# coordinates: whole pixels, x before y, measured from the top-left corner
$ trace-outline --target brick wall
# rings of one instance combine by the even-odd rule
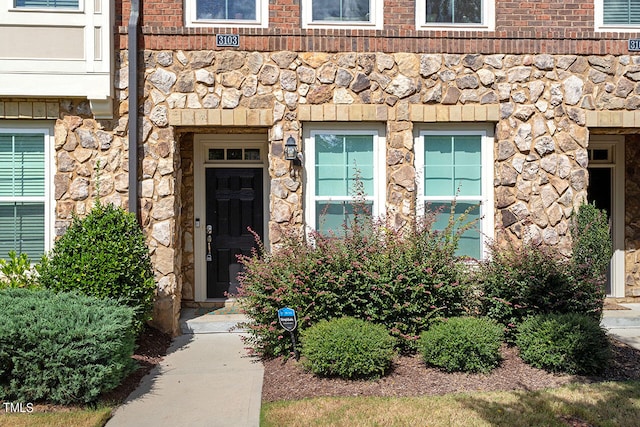
[[[363,52],[466,53],[470,52],[488,54],[500,53],[511,54],[534,53],[565,54],[627,54],[627,39],[639,37],[640,33],[597,33],[593,31],[594,12],[593,0],[551,0],[529,1],[496,0],[496,30],[491,32],[475,31],[418,31],[414,29],[415,0],[385,0],[384,5],[384,30],[334,30],[302,29],[300,23],[300,0],[271,0],[269,7],[269,29],[253,28],[184,28],[183,23],[183,0],[143,0],[142,25],[144,47],[148,49],[216,49],[214,33],[232,33],[241,35],[239,50],[274,51],[278,50],[340,52],[350,51]],[[126,34],[130,5],[129,0],[123,0],[116,6],[119,30],[116,46],[126,49]]]

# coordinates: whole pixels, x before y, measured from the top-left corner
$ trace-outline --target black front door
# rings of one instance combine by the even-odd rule
[[[235,282],[235,276],[239,270],[237,255],[242,254],[249,255],[255,244],[255,240],[249,229],[263,236],[263,170],[259,168],[207,168],[206,173],[206,214],[207,298],[224,298],[231,284]]]

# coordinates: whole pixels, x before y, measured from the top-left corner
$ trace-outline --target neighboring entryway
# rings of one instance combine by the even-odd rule
[[[607,212],[611,229],[613,248],[614,252],[610,266],[606,291],[608,296],[624,296],[624,279],[625,275],[624,256],[624,137],[616,135],[597,135],[591,136],[588,147],[589,161],[588,171],[589,175],[589,186],[587,192],[588,201]]]

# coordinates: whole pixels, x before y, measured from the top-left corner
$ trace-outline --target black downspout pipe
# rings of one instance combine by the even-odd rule
[[[139,219],[138,208],[138,136],[139,132],[138,123],[138,40],[140,6],[140,0],[131,0],[131,5],[130,16],[128,26],[128,68],[129,106],[128,116],[129,162],[129,197],[128,204],[129,212],[134,213]]]

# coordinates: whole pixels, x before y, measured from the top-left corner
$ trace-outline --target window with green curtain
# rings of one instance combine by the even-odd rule
[[[636,25],[640,24],[640,0],[603,0],[603,25]]]
[[[455,219],[459,219],[462,215],[467,215],[465,222],[478,221],[481,215],[480,207],[482,202],[482,137],[478,135],[457,135],[436,134],[432,135],[424,135],[423,200],[425,210],[440,212],[434,225],[438,229],[446,229],[454,201],[453,215]],[[468,230],[463,234],[459,243],[458,254],[480,259],[482,250],[481,245],[481,237],[477,226]]]
[[[38,259],[45,251],[45,202],[46,198],[45,179],[45,139],[42,133],[0,133],[0,257],[6,258],[8,251],[13,249],[18,253],[27,253],[31,259]]]
[[[71,9],[79,9],[79,0],[15,0],[15,8],[48,8]]]
[[[314,191],[315,207],[315,228],[322,233],[330,233],[341,234],[345,225],[348,226],[353,216],[354,190],[359,179],[365,197],[365,205],[367,212],[371,213],[374,196],[374,140],[373,135],[329,134],[319,134],[314,137],[315,153],[315,187]]]

